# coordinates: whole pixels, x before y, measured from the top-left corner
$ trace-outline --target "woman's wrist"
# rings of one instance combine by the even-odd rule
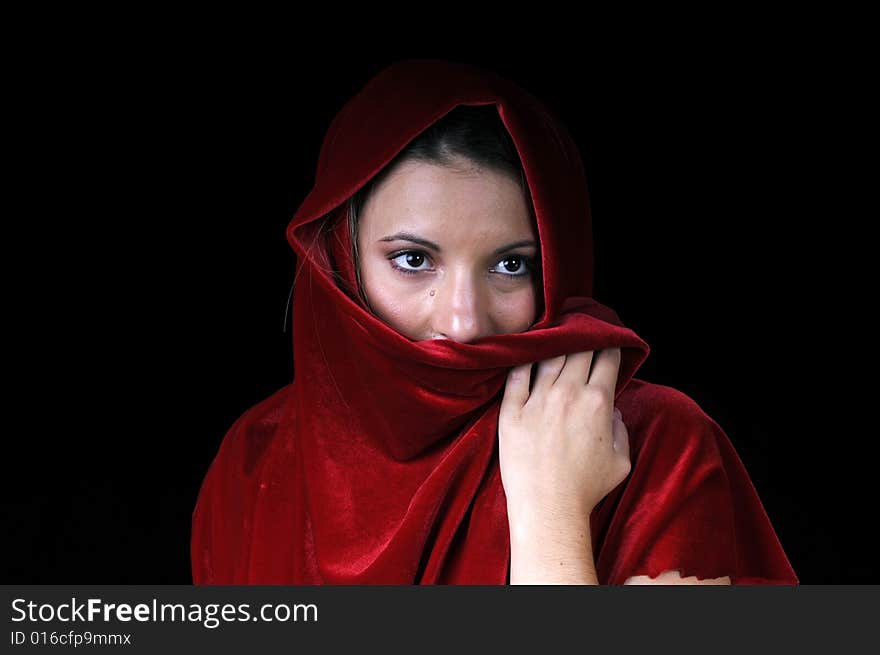
[[[533,539],[537,535],[544,537],[550,537],[556,534],[556,541],[575,539],[580,540],[582,534],[589,536],[591,510],[585,507],[578,507],[575,503],[561,502],[554,503],[532,504],[519,503],[515,505],[508,503],[507,508],[508,521],[512,538],[525,539]]]
[[[532,512],[509,515],[511,551],[511,584],[598,584],[593,556],[589,520],[589,514],[582,515],[560,512]]]

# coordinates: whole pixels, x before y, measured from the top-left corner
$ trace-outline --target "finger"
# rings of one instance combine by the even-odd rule
[[[621,359],[621,352],[620,347],[601,349],[593,359],[593,365],[587,383],[601,388],[606,391],[611,400],[614,400],[618,375]]]
[[[629,459],[630,455],[630,447],[628,431],[617,408],[615,408],[613,416],[613,435],[612,444],[615,452]]]
[[[529,397],[529,386],[531,367],[531,363],[527,363],[519,366],[513,367],[509,372],[506,380],[504,392],[500,409],[501,412],[520,409],[524,406]]]
[[[594,355],[593,351],[585,351],[574,353],[567,356],[564,366],[555,383],[567,383],[579,385],[585,384],[588,380],[591,363]]]
[[[532,390],[533,393],[544,393],[554,384],[565,364],[566,360],[566,355],[557,356],[540,362],[537,367],[537,372],[535,375],[535,381]]]

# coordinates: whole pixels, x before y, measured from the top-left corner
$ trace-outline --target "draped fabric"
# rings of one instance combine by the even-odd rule
[[[628,477],[599,503],[589,518],[599,583],[620,584],[629,577],[678,569],[684,577],[713,578],[729,575],[735,584],[798,582],[747,473],[724,431],[685,393],[633,377],[650,352],[647,343],[620,322],[617,313],[593,299],[593,243],[586,179],[579,153],[566,128],[546,105],[516,84],[475,66],[430,59],[400,61],[377,74],[347,103],[332,122],[321,146],[314,187],[296,211],[285,233],[298,261],[293,300],[294,381],[245,412],[228,431],[203,483],[194,512],[191,552],[195,584],[504,584],[509,581],[510,547],[505,497],[499,469],[497,427],[506,374],[512,366],[576,352],[620,346],[622,359],[614,398],[629,432],[632,469]],[[522,160],[541,249],[543,314],[526,332],[485,337],[466,344],[449,340],[411,341],[371,313],[357,295],[347,224],[347,201],[422,131],[459,105],[494,105]]]

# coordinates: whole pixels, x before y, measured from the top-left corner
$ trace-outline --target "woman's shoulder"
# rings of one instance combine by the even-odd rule
[[[249,540],[249,517],[260,489],[260,476],[265,465],[272,458],[273,444],[279,444],[277,436],[285,433],[285,413],[292,410],[291,403],[285,402],[293,385],[287,385],[243,412],[226,432],[202,482],[192,517],[191,556],[194,584],[217,583],[230,584],[237,579],[241,548],[246,548]]]
[[[622,581],[646,573],[654,579],[663,571],[680,570],[684,578],[694,575],[703,580],[729,575],[735,584],[798,583],[749,475],[725,431],[687,394],[676,388],[633,378],[616,399],[630,438],[632,471],[626,483],[610,494],[606,512],[598,520],[609,520],[611,540],[605,542],[606,558],[623,558],[616,562],[602,561],[611,578]],[[621,555],[622,543],[633,549]]]
[[[724,435],[723,431],[692,397],[680,390],[670,386],[650,382],[633,377],[614,403],[620,410],[634,447],[638,449],[645,442],[652,439],[661,440],[665,448],[681,448],[699,441],[705,442],[704,446],[712,451],[718,438]]]
[[[277,436],[283,432],[279,429],[284,425],[290,425],[290,414],[293,410],[293,404],[287,401],[292,390],[292,383],[283,387],[250,407],[241,414],[228,430],[222,441],[216,459],[223,461],[227,467],[235,468],[242,475],[250,475],[264,457],[267,450]]]
[[[685,420],[707,421],[714,422],[692,397],[680,390],[670,386],[650,382],[633,377],[621,393],[615,402],[622,412],[627,408],[633,421],[660,414],[674,419]]]

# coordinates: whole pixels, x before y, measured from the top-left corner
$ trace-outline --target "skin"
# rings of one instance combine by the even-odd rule
[[[407,161],[394,170],[372,194],[361,212],[358,229],[361,280],[365,295],[375,314],[402,334],[414,340],[449,339],[467,344],[485,336],[523,332],[537,319],[537,277],[528,267],[528,259],[538,256],[538,238],[533,228],[525,196],[517,182],[502,173],[477,169],[462,160],[457,168]],[[401,238],[387,240],[404,231],[439,246],[439,250]],[[532,243],[495,254],[494,250],[523,241]]]
[[[469,344],[485,336],[524,332],[535,322],[539,305],[538,244],[526,196],[516,180],[500,172],[477,168],[462,158],[451,167],[405,160],[374,190],[362,210],[358,226],[359,269],[364,294],[375,315],[412,340],[447,339]],[[598,584],[591,545],[589,516],[600,500],[624,480],[630,472],[629,439],[623,420],[613,412],[613,399],[620,362],[620,348],[569,354],[538,363],[530,391],[530,364],[509,371],[499,418],[499,455],[511,535],[511,584]],[[643,576],[630,577],[624,584],[726,584],[730,578],[707,580],[682,578],[675,569],[653,579]]]

